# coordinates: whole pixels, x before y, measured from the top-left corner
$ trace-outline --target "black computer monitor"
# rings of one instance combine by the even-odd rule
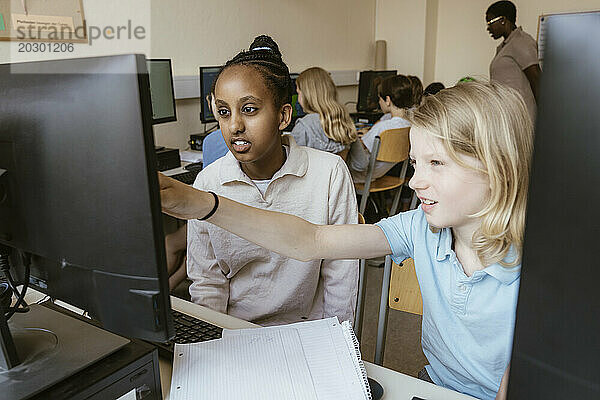
[[[306,115],[306,114],[302,107],[298,101],[298,96],[296,84],[296,80],[300,74],[297,73],[291,73],[290,76],[292,83],[292,119],[294,120],[302,117]],[[289,124],[292,125],[294,124]]]
[[[397,70],[390,70],[386,71],[361,71],[359,78],[359,85],[357,106],[356,107],[358,112],[373,112],[379,110],[378,95],[378,85],[386,78],[397,74]]]
[[[212,87],[215,80],[221,68],[220,66],[214,66],[212,67],[200,67],[199,71],[200,81],[200,89],[201,103],[200,120],[204,123],[209,123],[216,122],[216,119],[211,110],[208,102],[207,97],[211,92]]]
[[[168,122],[176,121],[176,111],[173,80],[171,63],[171,59],[147,59],[147,67],[149,75],[150,89],[152,108],[152,124],[158,124]]]
[[[152,128],[149,80],[144,56],[138,55],[113,56],[0,65],[0,207],[0,252],[8,252],[12,276],[22,279],[30,268],[29,286],[86,311],[106,329],[125,336],[164,342],[174,336],[170,303],[161,209]]]
[[[547,30],[544,59],[544,70],[541,78],[532,173],[529,194],[521,278],[508,392],[508,399],[600,399],[600,296],[599,291],[600,271],[597,252],[600,229],[600,115],[600,13],[553,16],[546,21]]]

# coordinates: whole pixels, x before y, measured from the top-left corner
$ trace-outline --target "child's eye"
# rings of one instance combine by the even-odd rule
[[[441,161],[437,160],[431,160],[431,162],[430,162],[432,166],[439,166],[444,164]]]
[[[256,107],[252,106],[245,106],[242,108],[242,112],[247,113],[252,113],[256,111],[257,109]]]
[[[218,109],[218,111],[217,112],[220,117],[225,117],[229,115],[229,110],[225,109]]]

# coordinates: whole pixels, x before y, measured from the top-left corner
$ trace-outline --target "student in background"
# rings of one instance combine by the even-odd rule
[[[224,156],[229,150],[224,139],[220,128],[206,136],[202,142],[203,161],[203,168],[211,164],[211,163]],[[214,84],[212,90],[207,97],[207,101],[211,108],[211,112],[216,115],[214,100]]]
[[[298,97],[298,101],[307,115],[297,121],[291,133],[298,145],[306,146],[340,155],[345,159],[350,146],[357,138],[355,126],[347,110],[338,101],[336,87],[328,72],[318,67],[312,67],[304,71],[297,77],[296,82]]]
[[[510,1],[498,1],[489,6],[486,12],[485,18],[487,26],[487,30],[494,40],[502,38],[502,43],[497,47],[495,56],[490,64],[490,80],[498,81],[517,90],[523,96],[532,120],[535,121],[537,90],[541,72],[538,61],[538,54],[536,41],[520,27],[516,27],[516,6]]]
[[[412,96],[413,106],[410,108],[415,108],[419,106],[421,102],[423,95],[423,85],[421,81],[418,77],[410,75],[407,77],[410,79],[412,87]]]
[[[433,82],[426,87],[423,92],[423,96],[425,97],[426,96],[433,95],[437,93],[445,88],[444,84],[440,82]]]
[[[385,130],[410,127],[410,122],[403,118],[407,109],[411,108],[414,104],[413,83],[407,76],[402,75],[398,75],[384,79],[378,88],[379,100],[379,105],[384,113],[391,113],[392,118],[382,121],[377,122],[371,129],[354,143],[352,144],[348,158],[348,162],[354,182],[361,183],[365,181],[369,158],[374,145],[375,137]],[[376,161],[373,178],[378,178],[382,176],[392,168],[395,164],[387,162]]]
[[[513,90],[495,82],[487,83],[472,82],[457,85],[427,98],[412,116],[410,159],[416,170],[410,184],[422,201],[419,209],[395,215],[374,225],[354,225],[330,226],[313,224],[297,217],[247,207],[225,198],[214,199],[211,194],[199,191],[159,174],[163,211],[181,218],[198,218],[210,214],[209,222],[287,256],[302,260],[325,259],[371,258],[391,254],[396,263],[413,257],[423,301],[422,347],[429,363],[419,377],[439,385],[483,399],[504,398],[513,336],[520,275],[522,247],[531,153],[533,145],[533,127],[522,98]]]
[[[276,43],[269,36],[258,36],[247,51],[243,51],[227,62],[216,78],[215,91],[215,113],[230,152],[203,169],[196,178],[194,188],[209,191],[254,207],[296,215],[318,224],[350,224],[358,222],[356,198],[349,171],[341,157],[296,144],[292,136],[280,134],[291,120],[291,80]],[[193,302],[262,325],[274,325],[335,316],[342,320],[353,320],[358,280],[358,261],[321,259],[303,262],[269,251],[209,223],[195,219],[188,222],[187,273],[192,282],[190,293]]]

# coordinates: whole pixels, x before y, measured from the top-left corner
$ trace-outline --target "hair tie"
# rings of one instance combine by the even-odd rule
[[[253,49],[252,50],[252,51],[263,50],[267,50],[274,51],[269,47],[257,47]]]
[[[214,192],[210,191],[208,193],[212,194],[214,198],[214,206],[210,212],[205,216],[202,218],[198,218],[199,221],[204,221],[211,217],[217,210],[219,203],[219,199],[217,195]]]

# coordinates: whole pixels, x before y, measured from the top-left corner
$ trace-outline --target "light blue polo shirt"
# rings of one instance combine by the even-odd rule
[[[423,300],[422,349],[430,364],[426,368],[431,378],[436,384],[483,399],[495,399],[501,379],[510,360],[520,277],[520,266],[506,268],[496,263],[473,273],[471,277],[466,276],[452,248],[452,234],[450,229],[442,229],[436,234],[430,230],[423,211],[419,209],[399,214],[376,223],[382,229],[391,246],[393,259],[397,264],[407,258],[413,258]],[[510,253],[507,259],[515,256]]]

